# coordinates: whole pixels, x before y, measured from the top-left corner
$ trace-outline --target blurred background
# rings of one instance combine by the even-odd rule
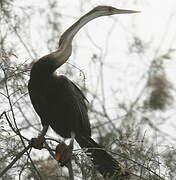
[[[176,60],[176,0],[167,1],[161,0],[133,0],[129,1],[121,0],[86,0],[68,1],[48,0],[44,1],[38,0],[23,1],[15,0],[1,0],[0,29],[0,104],[0,169],[4,169],[24,147],[18,132],[25,138],[23,143],[27,144],[29,139],[38,135],[41,129],[41,123],[30,102],[27,87],[31,66],[39,58],[57,49],[60,36],[63,32],[83,15],[97,5],[107,5],[125,9],[138,10],[142,13],[109,16],[95,19],[82,28],[73,40],[73,52],[67,63],[57,70],[57,74],[64,74],[81,88],[89,102],[88,106],[93,138],[109,151],[113,153],[114,157],[133,172],[146,179],[173,179],[176,175],[175,165],[176,155],[175,147],[176,137],[176,100]],[[1,179],[53,179],[68,179],[67,169],[59,167],[46,150],[30,150],[31,161],[25,154]],[[78,145],[75,145],[74,168],[75,179],[101,179]],[[56,144],[52,139],[62,139],[50,129],[46,135],[51,139],[50,146],[54,148]]]

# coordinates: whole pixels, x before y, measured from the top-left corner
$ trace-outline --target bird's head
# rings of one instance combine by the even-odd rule
[[[111,6],[98,6],[94,8],[91,12],[91,13],[95,13],[100,16],[106,16],[118,14],[127,14],[134,13],[138,13],[141,11],[128,10],[122,9],[118,9]]]

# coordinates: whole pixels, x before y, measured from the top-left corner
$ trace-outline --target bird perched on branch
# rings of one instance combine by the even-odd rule
[[[137,13],[138,11],[118,9],[110,6],[97,6],[82,17],[63,33],[60,39],[59,43],[59,47],[56,51],[49,54],[41,58],[36,62],[34,64],[31,70],[29,84],[28,83],[29,94],[33,105],[35,110],[40,117],[43,128],[41,135],[44,136],[46,133],[49,126],[53,129],[56,133],[65,138],[71,138],[71,134],[74,134],[77,141],[81,148],[87,148],[90,155],[93,163],[98,171],[106,178],[111,178],[116,174],[120,173],[120,164],[109,154],[98,145],[91,137],[91,131],[87,108],[85,101],[85,97],[79,88],[70,80],[65,76],[62,75],[58,76],[54,73],[56,69],[63,65],[68,59],[71,55],[72,51],[72,41],[77,32],[86,24],[90,21],[101,16],[107,16],[116,14],[120,14]]]

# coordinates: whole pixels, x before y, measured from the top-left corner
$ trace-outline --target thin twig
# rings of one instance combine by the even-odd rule
[[[71,159],[70,159],[68,163],[65,165],[68,169],[69,173],[69,180],[74,180],[74,176],[73,171]]]
[[[1,177],[14,165],[18,159],[20,159],[22,155],[26,152],[27,152],[27,150],[32,146],[28,145],[27,147],[22,150],[24,151],[22,151],[16,155],[16,156],[8,166],[1,172],[0,173],[0,177]]]
[[[17,125],[15,115],[13,108],[13,107],[10,96],[8,87],[7,82],[7,78],[4,79],[6,79],[5,83],[5,87],[7,95],[7,99],[8,99],[11,112],[13,120],[15,127],[16,128],[14,128],[10,122],[11,121],[8,121],[11,128],[12,127],[13,127],[12,129],[19,137],[21,141],[23,146],[24,146],[25,149],[26,147],[23,137],[20,132]],[[35,166],[35,165],[32,159],[31,158],[29,153],[28,152],[27,150],[26,153],[27,151],[27,155],[33,167],[37,173],[39,178],[40,179],[42,180],[43,179],[39,172]],[[4,72],[4,76],[6,77],[6,73],[4,68],[2,68],[3,72]],[[6,116],[6,113],[5,114]],[[8,117],[7,118],[8,120]]]

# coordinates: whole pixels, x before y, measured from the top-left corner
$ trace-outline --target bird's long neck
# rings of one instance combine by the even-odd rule
[[[57,57],[57,68],[66,62],[68,58],[71,54],[71,52],[69,51],[72,47],[72,41],[75,36],[80,29],[86,24],[90,21],[100,16],[95,11],[91,11],[89,12],[83,16],[76,22],[64,32],[61,36],[59,43],[59,50],[55,52],[55,54]],[[65,57],[63,58],[59,58],[60,54],[59,53],[64,54],[60,52],[64,52]],[[57,55],[58,52],[58,56]]]
[[[72,51],[72,41],[77,32],[87,23],[92,20],[100,16],[95,11],[91,11],[89,12],[83,16],[69,28],[63,33],[59,42],[59,46],[58,50],[47,55],[39,59],[40,60],[36,62],[32,69],[33,69],[32,74],[34,74],[35,78],[38,75],[42,75],[51,74],[59,67],[65,63],[71,55]]]
[[[100,16],[97,12],[91,10],[91,11],[86,14],[83,16],[69,28],[63,33],[59,42],[59,44],[61,48],[68,44],[72,44],[71,43],[74,37],[81,28],[86,24],[92,20]]]

